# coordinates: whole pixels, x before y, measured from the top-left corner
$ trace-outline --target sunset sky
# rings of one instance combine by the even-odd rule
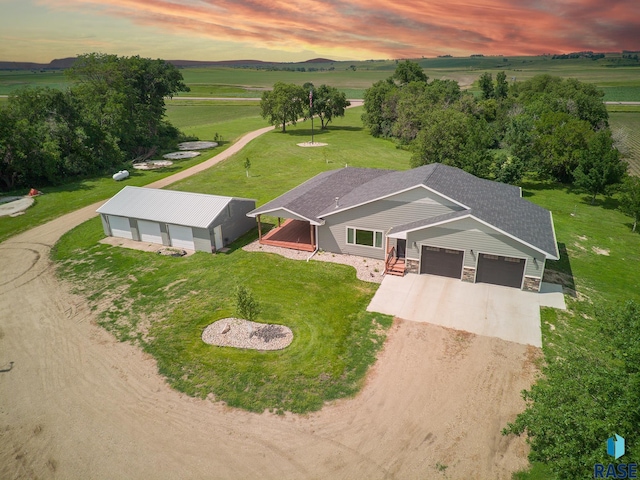
[[[26,61],[43,62],[88,52],[99,52],[169,59],[211,60],[248,59],[279,61],[301,61],[317,57],[337,59],[374,59],[430,57],[446,54],[461,56],[480,53],[484,54],[523,55],[547,53],[564,53],[584,50],[603,51],[640,50],[640,0],[404,0],[400,1],[378,0],[43,0],[0,0],[0,61]]]

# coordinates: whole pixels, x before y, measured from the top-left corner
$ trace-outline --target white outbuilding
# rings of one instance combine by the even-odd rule
[[[129,239],[196,251],[214,252],[226,246],[256,226],[256,220],[245,215],[256,207],[256,201],[250,199],[203,194],[179,191],[126,186],[97,210],[101,217],[105,235]]]

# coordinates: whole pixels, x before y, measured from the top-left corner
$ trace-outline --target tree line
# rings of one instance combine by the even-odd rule
[[[412,167],[437,162],[458,167],[478,176],[508,183],[517,182],[527,172],[583,188],[594,197],[605,192],[608,186],[621,182],[627,169],[608,125],[608,113],[602,99],[604,94],[592,84],[543,74],[526,81],[509,84],[505,72],[499,72],[494,80],[491,74],[485,73],[479,77],[480,97],[461,90],[457,82],[450,80],[430,80],[417,63],[401,62],[392,76],[376,83],[365,92],[363,121],[373,135],[396,139],[400,145],[412,151]]]
[[[148,158],[159,148],[165,148],[176,142],[181,133],[165,119],[165,98],[188,90],[178,69],[165,61],[135,57],[119,57],[115,55],[92,53],[79,55],[73,67],[65,72],[74,84],[65,91],[48,88],[24,88],[11,95],[6,105],[0,108],[0,188],[8,190],[22,187],[58,184],[75,177],[99,174],[124,165],[125,161]]]

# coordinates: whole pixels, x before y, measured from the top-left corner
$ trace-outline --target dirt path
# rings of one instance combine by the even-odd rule
[[[116,342],[108,333],[95,325],[93,315],[84,300],[71,294],[69,286],[56,279],[48,254],[51,247],[63,233],[95,214],[95,204],[42,225],[0,244],[0,371],[13,360],[13,369],[0,373],[0,478],[137,479],[265,478],[269,479],[510,478],[510,472],[527,465],[524,440],[502,437],[499,430],[524,407],[518,392],[530,385],[536,373],[531,360],[536,349],[495,339],[459,333],[432,325],[395,322],[385,347],[358,397],[328,404],[322,411],[307,416],[252,414],[205,400],[191,399],[169,388],[158,374],[155,361],[131,345]],[[156,187],[170,183],[174,178],[155,183]],[[206,162],[191,169],[202,169]]]

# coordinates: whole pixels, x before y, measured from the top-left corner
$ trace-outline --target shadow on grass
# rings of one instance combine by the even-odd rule
[[[311,132],[312,132],[311,128],[307,129],[288,130],[284,133],[290,136],[301,137],[299,136],[311,137]],[[322,130],[314,128],[313,133],[315,137],[324,135],[331,132],[327,130]]]
[[[573,275],[570,258],[569,258],[565,243],[558,242],[558,249],[561,257],[557,261],[547,260],[543,281],[556,284],[561,284],[563,287],[563,292],[575,298],[577,296],[576,293],[575,279]]]

